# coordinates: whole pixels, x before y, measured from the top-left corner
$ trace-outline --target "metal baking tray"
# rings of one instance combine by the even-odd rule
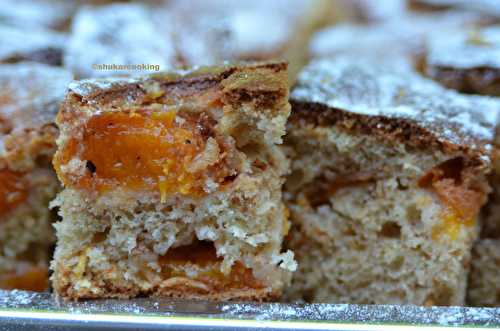
[[[443,307],[430,307],[379,305],[327,304],[237,303],[217,303],[148,298],[129,300],[102,300],[78,302],[67,302],[59,301],[49,293],[37,293],[21,291],[0,291],[0,331],[21,330],[253,330],[398,330],[404,329],[427,330],[449,329],[451,327],[474,330],[500,328],[500,309],[491,308]]]

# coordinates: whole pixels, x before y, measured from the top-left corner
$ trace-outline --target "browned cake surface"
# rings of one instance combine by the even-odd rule
[[[281,241],[287,230],[287,216],[281,200],[281,186],[287,163],[279,147],[289,109],[286,63],[267,63],[201,69],[179,73],[161,73],[138,79],[90,80],[72,84],[57,120],[61,132],[54,164],[65,189],[56,200],[63,220],[56,225],[58,240],[53,268],[53,285],[58,295],[71,299],[113,297],[123,298],[145,295],[220,300],[244,299],[264,300],[278,297],[294,266],[291,253],[281,253]]]
[[[50,165],[52,156],[55,151],[55,140],[58,133],[53,121],[66,87],[72,76],[64,70],[33,63],[21,63],[13,65],[0,65],[0,84],[3,88],[0,92],[0,288],[15,288],[31,290],[45,290],[48,286],[48,268],[49,248],[54,243],[50,224],[52,217],[48,208],[49,201],[53,198],[58,187],[57,181]]]

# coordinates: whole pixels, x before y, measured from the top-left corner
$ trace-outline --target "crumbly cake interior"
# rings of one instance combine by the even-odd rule
[[[295,253],[300,266],[287,297],[293,300],[300,299],[317,302],[365,303],[447,305],[463,304],[467,274],[463,267],[470,262],[470,248],[477,235],[478,226],[476,216],[485,199],[487,189],[474,182],[472,188],[459,184],[464,175],[464,161],[459,155],[455,157],[441,153],[415,152],[400,143],[391,143],[362,134],[354,134],[335,128],[292,126],[287,143],[294,148],[292,171],[286,185],[286,197],[293,222],[293,227],[288,243]]]
[[[494,154],[493,161],[494,169],[489,179],[492,191],[488,198],[488,202],[481,212],[481,219],[482,225],[480,238],[475,244],[472,253],[473,258],[472,260],[467,295],[467,305],[482,307],[487,306],[500,306],[500,261],[498,251],[500,244],[500,161],[498,151]],[[499,110],[500,108],[500,100],[496,98]],[[498,147],[498,134],[497,132],[496,143]]]
[[[71,79],[71,75],[64,70],[34,63],[21,63],[13,65],[0,65],[0,82],[2,86],[0,93],[0,288],[34,290],[40,291],[48,289],[48,267],[49,251],[54,241],[51,225],[54,216],[47,206],[54,197],[59,187],[56,175],[51,168],[51,159],[54,152],[57,130],[51,122],[64,95],[66,85]]]
[[[58,294],[66,298],[131,297],[139,295],[154,295],[217,300],[246,299],[263,300],[277,297],[295,266],[291,252],[281,253],[281,242],[288,229],[287,212],[281,200],[281,187],[288,164],[279,146],[289,112],[286,65],[272,64],[227,69],[205,73],[206,69],[182,77],[154,76],[138,82],[87,82],[71,88],[57,121],[61,131],[54,164],[65,188],[53,204],[59,206],[63,221],[56,224],[58,243],[53,264],[53,285]]]
[[[464,305],[471,248],[478,235],[478,214],[490,191],[486,176],[490,169],[491,142],[498,112],[493,102],[485,98],[460,96],[403,69],[375,65],[371,62],[339,58],[313,62],[303,71],[291,96],[293,110],[285,143],[291,156],[291,173],[285,185],[285,199],[291,214],[292,228],[286,243],[295,252],[299,267],[286,294],[287,299],[320,302],[380,304]]]

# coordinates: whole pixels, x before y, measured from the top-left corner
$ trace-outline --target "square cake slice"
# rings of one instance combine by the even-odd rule
[[[478,235],[478,214],[490,190],[486,177],[491,169],[491,154],[495,123],[499,110],[490,98],[462,96],[416,74],[406,67],[400,68],[366,60],[339,57],[335,60],[320,60],[310,63],[299,76],[298,83],[291,94],[292,111],[285,141],[291,157],[291,173],[285,185],[285,199],[291,214],[292,227],[287,244],[295,253],[299,267],[287,293],[288,299],[322,302],[377,304],[460,305],[464,302],[472,246]]]
[[[55,142],[58,131],[53,122],[60,104],[64,97],[66,87],[72,78],[71,74],[62,69],[34,63],[0,64],[0,150],[0,288],[9,289],[44,290],[48,288],[48,269],[50,249],[54,242],[51,224],[54,218],[49,209],[49,202],[54,198],[59,186],[56,176],[52,169],[51,162],[55,147]]]
[[[281,252],[282,240],[288,229],[288,215],[281,198],[281,189],[288,163],[280,146],[289,114],[287,72],[286,63],[263,63],[207,68],[179,73],[165,73],[127,80],[86,80],[72,84],[57,119],[61,132],[54,164],[64,189],[53,204],[60,207],[61,222],[56,224],[57,244],[53,265],[53,287],[59,296],[71,299],[90,298],[129,298],[137,296],[157,296],[217,300],[261,300],[277,298],[295,266],[292,252]]]
[[[430,38],[427,49],[423,71],[426,75],[444,86],[464,93],[494,96],[500,97],[500,25],[496,25],[479,29],[463,29],[444,34],[439,33]]]

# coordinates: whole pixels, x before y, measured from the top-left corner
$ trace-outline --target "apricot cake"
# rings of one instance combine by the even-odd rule
[[[490,98],[462,96],[416,74],[407,67],[400,67],[357,58],[338,57],[311,62],[299,76],[297,85],[291,93],[292,114],[289,121],[285,142],[291,158],[291,173],[286,182],[284,196],[291,214],[292,228],[286,243],[295,253],[299,268],[286,294],[288,299],[318,302],[436,305],[464,305],[471,248],[478,235],[478,214],[490,190],[486,177],[491,168],[491,143],[499,110]]]
[[[477,29],[456,31],[452,34],[438,34],[430,39],[425,61],[424,73],[446,87],[451,88],[463,93],[481,94],[495,96],[500,96],[500,25]]]
[[[175,52],[172,39],[166,30],[162,34],[156,25],[152,9],[147,6],[137,3],[119,3],[103,6],[83,6],[74,17],[71,29],[71,34],[64,60],[65,66],[72,70],[78,78],[103,77],[115,75],[135,75],[162,70],[167,70],[175,66]]]
[[[48,286],[48,268],[49,250],[54,241],[51,226],[52,215],[48,207],[49,201],[53,199],[59,186],[56,176],[50,165],[55,148],[57,129],[52,122],[58,109],[59,104],[63,99],[66,86],[72,78],[70,74],[62,69],[34,63],[1,64],[0,67],[0,147],[0,288],[7,289],[45,290]]]
[[[263,63],[240,66],[223,66],[176,73],[162,73],[134,79],[83,80],[72,84],[56,121],[61,131],[54,166],[65,188],[52,205],[59,206],[62,221],[56,224],[57,245],[53,264],[53,287],[58,295],[69,299],[149,296],[159,296],[219,300],[244,299],[261,300],[277,298],[295,266],[292,252],[281,252],[282,239],[288,230],[288,215],[281,199],[281,189],[288,163],[280,146],[289,114],[287,72],[285,63]]]

